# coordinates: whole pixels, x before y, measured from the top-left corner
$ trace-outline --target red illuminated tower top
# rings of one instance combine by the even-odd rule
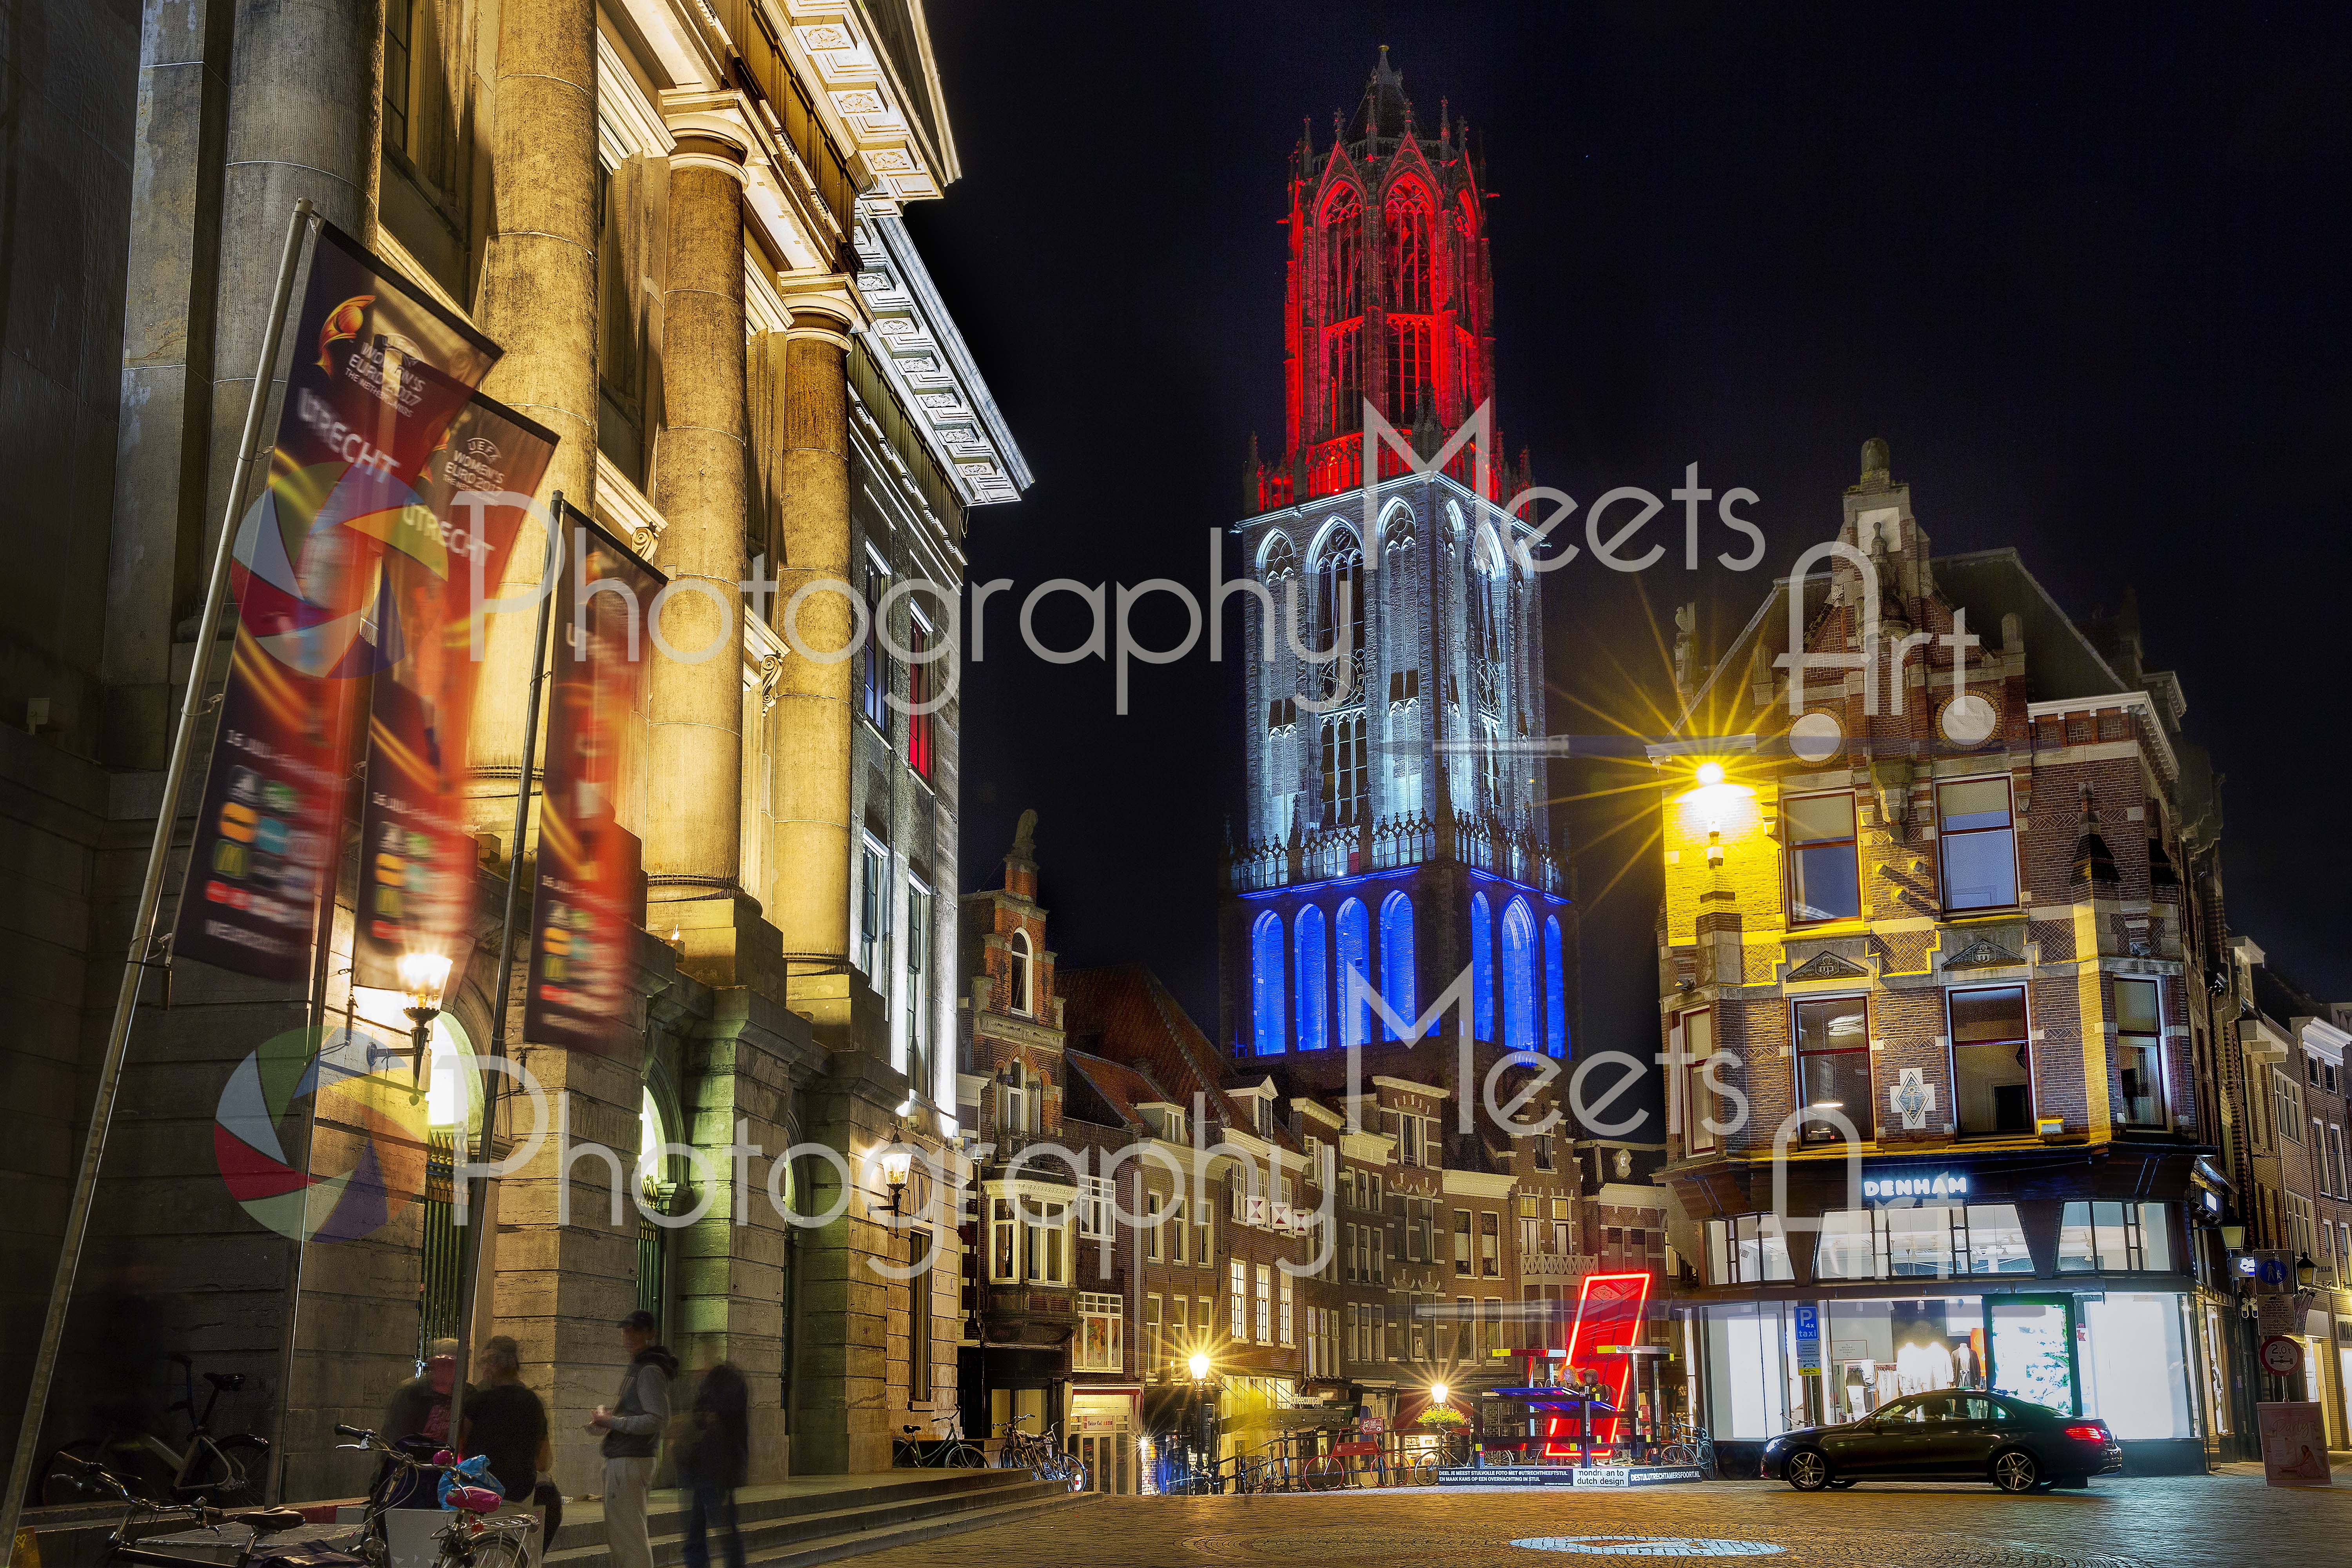
[[[1434,133],[1418,121],[1384,45],[1362,99],[1349,120],[1334,119],[1332,145],[1318,152],[1309,129],[1294,150],[1291,166],[1286,333],[1286,442],[1283,462],[1255,468],[1255,500],[1259,510],[1346,490],[1360,483],[1365,402],[1402,433],[1420,428],[1424,456],[1471,417],[1493,388],[1492,296],[1479,160],[1471,153],[1468,126],[1451,124],[1443,106]],[[1466,448],[1447,468],[1465,485],[1472,482]]]

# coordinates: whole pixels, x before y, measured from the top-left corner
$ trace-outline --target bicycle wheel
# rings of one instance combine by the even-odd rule
[[[236,1434],[216,1438],[198,1438],[199,1450],[184,1479],[173,1488],[180,1500],[208,1501],[217,1505],[235,1501],[255,1487],[266,1469],[267,1442],[251,1435]]]
[[[966,1440],[958,1439],[950,1449],[945,1461],[946,1468],[972,1469],[986,1468],[986,1458],[978,1447]]]
[[[463,1557],[453,1556],[453,1548],[446,1545],[435,1568],[526,1568],[527,1554],[521,1535],[513,1531],[483,1532],[472,1539],[469,1549]]]

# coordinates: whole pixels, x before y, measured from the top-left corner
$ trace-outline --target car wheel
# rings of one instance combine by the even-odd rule
[[[2015,1495],[2032,1491],[2041,1482],[2040,1466],[2032,1454],[2021,1449],[2011,1449],[1995,1456],[1991,1465],[1991,1479],[2000,1489]]]
[[[1830,1470],[1825,1456],[1816,1449],[1803,1448],[1791,1453],[1784,1464],[1784,1478],[1794,1489],[1807,1492],[1819,1491],[1830,1483]]]

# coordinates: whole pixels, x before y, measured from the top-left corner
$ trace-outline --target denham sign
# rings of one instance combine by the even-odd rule
[[[1873,1205],[1967,1198],[1969,1189],[1969,1177],[1963,1172],[1938,1171],[1865,1175],[1861,1184],[1864,1202]]]

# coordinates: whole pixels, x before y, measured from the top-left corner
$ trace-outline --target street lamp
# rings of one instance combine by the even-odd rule
[[[902,1215],[902,1197],[908,1184],[912,1162],[912,1151],[901,1145],[895,1145],[884,1151],[880,1157],[880,1165],[885,1183],[891,1194],[889,1211],[895,1217]]]
[[[1196,1443],[1194,1462],[1192,1468],[1195,1478],[1200,1476],[1202,1467],[1202,1462],[1212,1451],[1208,1407],[1206,1402],[1206,1383],[1211,1368],[1211,1358],[1206,1354],[1197,1351],[1189,1356],[1187,1363],[1193,1389],[1196,1412]]]
[[[2294,1267],[2298,1289],[2307,1291],[2315,1289],[2318,1267],[2306,1252],[2299,1252]]]
[[[421,1079],[434,1024],[440,1014],[452,962],[446,955],[431,952],[413,952],[403,954],[396,963],[398,979],[410,1005],[404,1011],[412,1023],[412,1080]]]
[[[1440,1406],[1447,1405],[1450,1394],[1449,1385],[1443,1382],[1438,1382],[1432,1384],[1429,1391],[1432,1403]]]

